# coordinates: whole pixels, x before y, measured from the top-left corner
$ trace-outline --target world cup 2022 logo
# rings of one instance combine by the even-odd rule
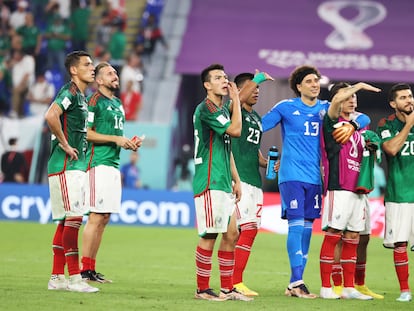
[[[366,50],[373,47],[373,40],[363,31],[367,28],[383,21],[387,13],[386,9],[381,3],[374,1],[366,1],[345,0],[341,1],[327,1],[320,4],[318,8],[318,16],[324,21],[332,25],[334,29],[327,37],[325,40],[325,44],[330,48],[337,50]],[[346,10],[355,11],[358,13],[353,17],[345,17],[342,13]]]

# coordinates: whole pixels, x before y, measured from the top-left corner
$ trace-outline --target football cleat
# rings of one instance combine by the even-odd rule
[[[256,296],[260,295],[256,292],[250,289],[242,282],[241,283],[235,284],[234,287],[237,291],[245,295],[246,296]]]

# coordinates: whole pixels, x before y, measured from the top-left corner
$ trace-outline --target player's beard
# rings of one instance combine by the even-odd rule
[[[115,92],[119,90],[119,84],[115,85],[111,83],[111,85],[110,83],[107,87],[111,92]]]
[[[399,109],[397,110],[401,113],[407,114],[407,115],[412,113],[413,111],[413,109],[414,107],[411,105],[407,107],[404,107],[403,109]]]

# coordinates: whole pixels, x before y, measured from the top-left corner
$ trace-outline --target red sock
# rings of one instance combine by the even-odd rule
[[[251,252],[251,248],[254,242],[254,240],[257,234],[257,229],[256,224],[252,223],[248,223],[250,224],[245,224],[241,226],[241,230],[237,244],[235,248],[234,259],[235,257],[235,263],[234,267],[233,280],[234,284],[237,284],[243,282],[243,273],[247,264]]]
[[[343,279],[342,272],[342,267],[340,263],[334,263],[332,267],[332,278],[334,286],[342,286],[343,282],[342,277]]]
[[[81,259],[81,271],[92,270],[92,258],[83,256]]]
[[[196,269],[197,285],[197,289],[201,291],[210,288],[209,283],[210,278],[211,274],[212,264],[212,255],[213,251],[211,250],[207,250],[203,249],[198,246],[197,245],[196,254]]]
[[[53,239],[52,245],[53,253],[53,261],[52,274],[64,274],[65,272],[65,264],[66,262],[62,238],[64,227],[63,223],[59,223],[57,226]]]
[[[394,248],[393,254],[394,256],[394,262],[395,268],[399,282],[400,286],[400,290],[401,292],[405,291],[409,291],[409,286],[408,282],[409,274],[408,255],[407,252],[406,245]]]
[[[343,243],[341,257],[341,263],[343,270],[344,287],[354,287],[355,268],[356,266],[357,250],[359,239],[352,239],[342,238]]]
[[[366,262],[358,262],[356,263],[355,278],[355,285],[364,285],[365,283],[365,282]]]
[[[91,257],[91,270],[94,271],[95,271],[96,267],[95,269],[96,263],[96,259],[92,259]]]
[[[78,236],[79,229],[82,223],[82,217],[78,218],[74,218],[65,221],[65,225],[63,233],[63,244],[66,260],[68,267],[69,275],[80,274],[79,263]]]
[[[320,255],[320,274],[322,283],[322,287],[331,287],[331,282],[330,282],[332,271],[332,266],[334,262],[334,253],[335,247],[341,238],[340,234],[331,233],[326,231],[324,238],[321,248]]]
[[[234,251],[220,251],[219,249],[218,254],[218,258],[220,274],[221,288],[221,289],[226,290],[232,290],[233,288],[233,282],[234,260]]]

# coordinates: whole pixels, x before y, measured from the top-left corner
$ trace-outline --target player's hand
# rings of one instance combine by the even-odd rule
[[[357,128],[357,127],[355,123],[342,121],[335,124],[334,127],[335,128],[332,134],[334,139],[338,143],[343,144],[347,143]]]
[[[237,87],[235,83],[229,81],[228,86],[227,86],[229,94],[229,98],[233,100],[237,97],[237,99],[239,95]]]
[[[233,190],[232,192],[235,197],[235,203],[238,203],[240,201],[242,192],[241,191],[241,183],[239,182],[234,182],[232,186]]]
[[[414,115],[413,111],[414,107],[412,105],[407,112],[402,112],[402,113],[405,118],[405,123],[412,126],[414,125]]]
[[[135,137],[131,138],[131,141],[135,144],[135,148],[131,150],[136,151],[140,146],[141,148],[142,143],[145,138],[145,135],[144,134],[140,136],[133,136]]]
[[[275,172],[279,172],[280,166],[280,160],[279,159],[275,162],[274,167],[275,168],[273,168]]]
[[[62,150],[66,151],[65,152],[69,157],[70,161],[74,160],[78,160],[78,153],[79,153],[77,149],[71,147],[69,144],[63,145],[60,143],[59,142],[59,146]]]
[[[117,146],[121,147],[122,148],[129,150],[133,150],[135,151],[137,149],[136,144],[132,140],[122,136],[117,136],[115,141]]]
[[[379,146],[375,143],[370,141],[366,141],[366,145],[365,145],[367,149],[371,152],[376,152],[378,150]]]
[[[358,82],[356,86],[360,88],[358,89],[370,91],[373,92],[381,92],[381,89],[367,83],[362,82]]]
[[[266,72],[262,72],[265,79],[265,81],[274,81],[273,77],[271,76]],[[255,76],[260,73],[261,73],[257,68],[255,71]]]

